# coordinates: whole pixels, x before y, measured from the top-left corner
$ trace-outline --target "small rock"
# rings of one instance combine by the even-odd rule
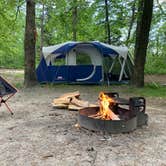
[[[85,150],[90,151],[94,151],[94,148],[93,147],[89,147]]]

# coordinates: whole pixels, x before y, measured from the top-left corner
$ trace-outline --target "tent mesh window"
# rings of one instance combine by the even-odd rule
[[[65,59],[63,58],[56,58],[52,63],[53,66],[58,66],[65,65]]]
[[[111,81],[118,81],[119,79],[119,75],[121,70],[121,66],[119,60],[116,60],[114,64],[113,68],[111,72],[109,72],[110,66],[112,65],[113,61],[114,60],[109,57],[104,57],[103,63],[104,69],[104,80],[108,80],[109,79]],[[126,64],[124,70],[126,74],[123,74],[122,80],[128,80],[131,78],[129,78],[131,74],[131,68],[132,64],[130,63],[129,59],[127,59]]]
[[[77,65],[91,65],[92,64],[90,56],[88,54],[78,53],[77,53],[76,57],[76,61]]]

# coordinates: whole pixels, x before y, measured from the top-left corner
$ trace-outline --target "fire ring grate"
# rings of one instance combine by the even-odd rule
[[[149,124],[148,123],[148,116],[145,112],[145,99],[142,97],[137,97],[131,98],[128,100],[120,98],[119,99],[119,94],[115,93],[107,93],[107,95],[114,98],[115,99],[117,104],[116,104],[114,108],[114,112],[119,115],[120,119],[121,120],[109,120],[95,119],[91,117],[88,116],[90,116],[98,113],[99,109],[99,107],[91,107],[84,108],[79,110],[78,121],[78,122],[80,126],[90,130],[97,131],[102,131],[110,133],[122,133],[129,132],[134,130],[138,127]],[[125,105],[129,106],[128,107],[128,109],[121,107]]]

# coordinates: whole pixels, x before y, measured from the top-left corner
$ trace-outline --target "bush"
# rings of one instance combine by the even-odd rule
[[[166,64],[166,56],[156,56],[148,55],[146,62],[145,69],[145,73],[148,74],[166,74],[166,66],[165,68]]]

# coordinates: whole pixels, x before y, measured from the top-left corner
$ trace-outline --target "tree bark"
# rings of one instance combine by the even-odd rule
[[[137,19],[136,38],[135,46],[134,59],[134,69],[132,77],[132,85],[138,87],[143,87],[144,85],[144,71],[146,56],[147,49],[149,36],[150,27],[151,23],[153,7],[153,0],[139,0],[138,13],[139,14]]]
[[[110,34],[110,30],[109,17],[108,6],[108,2],[109,1],[105,0],[105,22],[106,26],[105,24],[106,28],[106,32],[107,40],[108,44],[111,44]]]
[[[25,65],[24,72],[25,72],[24,77],[24,85],[27,87],[34,85],[36,82],[35,64],[35,51],[36,35],[35,18],[35,4],[34,0],[26,0],[26,25],[25,30],[24,47],[25,60],[24,58]]]
[[[77,41],[77,0],[73,0],[73,4],[72,15],[72,25],[73,37],[73,41]]]

